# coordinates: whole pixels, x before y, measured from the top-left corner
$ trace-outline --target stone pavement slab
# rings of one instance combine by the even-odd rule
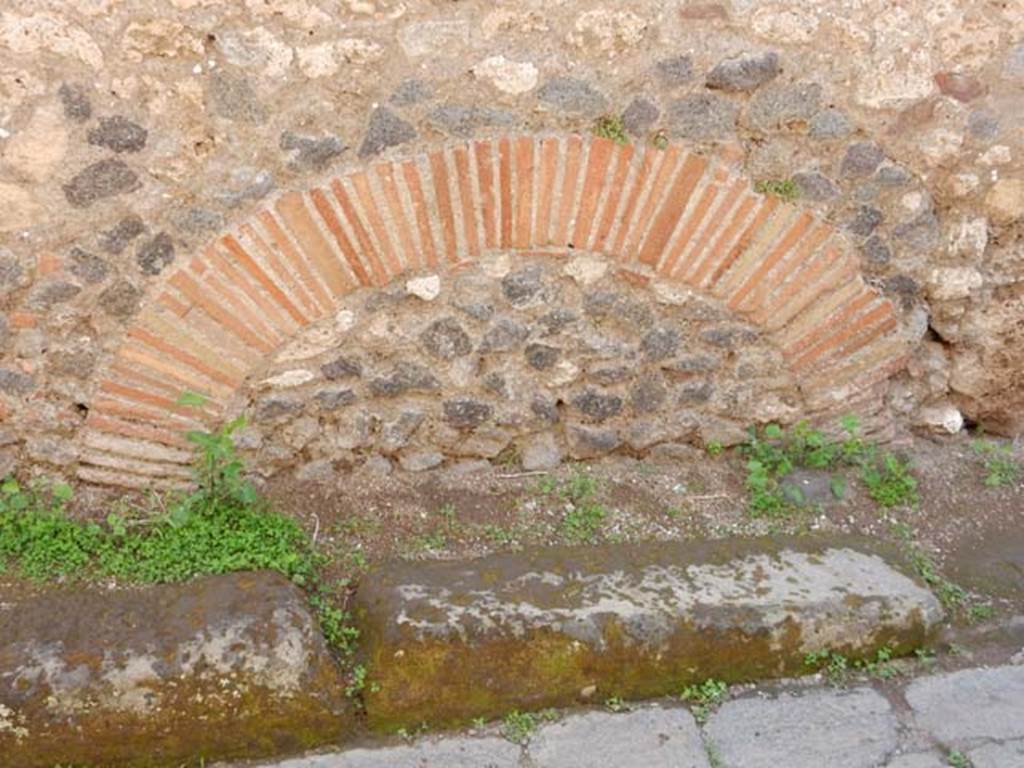
[[[949,764],[947,758],[940,753],[935,751],[899,755],[892,758],[889,762],[885,763],[885,768],[948,768]]]
[[[672,709],[649,708],[622,714],[595,712],[572,716],[541,728],[530,742],[528,753],[535,768],[669,768],[708,768],[708,761],[701,736],[693,717],[688,710],[678,708]]]
[[[898,744],[898,721],[887,700],[871,688],[859,688],[847,691],[819,690],[799,695],[786,694],[771,698],[748,698],[727,702],[710,720],[706,728],[708,740],[717,750],[723,768],[877,768]]]
[[[456,736],[445,738],[423,740],[414,745],[375,749],[358,748],[331,755],[317,755],[294,759],[275,764],[275,768],[516,768],[519,764],[521,752],[519,747],[499,737],[475,738]]]
[[[718,542],[661,542],[580,548],[555,547],[527,553],[500,553],[473,560],[391,563],[369,575],[360,585],[354,605],[371,679],[364,698],[369,723],[377,729],[444,725],[480,717],[495,718],[517,709],[576,705],[583,690],[594,687],[630,700],[677,693],[683,686],[713,677],[729,681],[804,674],[806,653],[835,648],[852,657],[871,654],[885,643],[907,648],[923,645],[944,613],[935,595],[872,551],[871,542],[850,539],[847,546],[801,537]]]
[[[944,744],[959,748],[986,740],[1010,739],[1024,736],[1024,666],[1005,666],[997,668],[965,670],[922,678],[911,683],[906,690],[906,699],[914,713],[916,723]]]
[[[1024,738],[1002,743],[993,742],[969,751],[967,756],[971,761],[973,768],[1017,768],[1024,765]]]

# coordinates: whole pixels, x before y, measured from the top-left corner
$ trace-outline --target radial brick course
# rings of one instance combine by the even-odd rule
[[[143,487],[179,483],[190,455],[181,436],[186,429],[218,425],[234,394],[273,352],[302,329],[345,308],[347,296],[359,287],[382,287],[404,274],[455,269],[492,250],[563,253],[568,249],[601,254],[634,278],[672,281],[719,300],[741,320],[759,326],[782,351],[813,413],[849,407],[850,399],[900,369],[905,357],[892,304],[863,282],[856,256],[833,228],[808,211],[758,194],[719,157],[694,154],[678,144],[662,149],[617,144],[597,136],[505,136],[430,149],[422,154],[357,168],[305,191],[290,191],[230,229],[169,275],[140,313],[102,373],[89,411],[79,476],[86,481]],[[183,389],[204,393],[210,401],[199,409],[174,404]]]

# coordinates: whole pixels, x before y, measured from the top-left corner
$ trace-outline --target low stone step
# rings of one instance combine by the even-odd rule
[[[22,600],[0,597],[0,767],[51,768],[55,765],[122,766],[177,766],[204,758],[262,756],[299,750],[342,738],[354,724],[341,677],[301,591],[277,573],[260,572],[215,576],[184,584],[115,591],[63,589]]]
[[[370,678],[365,697],[370,726],[381,729],[455,725],[480,717],[496,717],[516,709],[536,709],[610,697],[639,698],[678,693],[683,686],[714,677],[729,682],[804,673],[807,653],[831,649],[855,658],[874,654],[883,644],[905,653],[925,643],[944,613],[934,594],[892,565],[896,558],[878,554],[871,543],[860,539],[828,544],[807,538],[688,543],[667,542],[587,548],[556,548],[529,553],[499,554],[471,561],[394,563],[364,577],[355,599]]]

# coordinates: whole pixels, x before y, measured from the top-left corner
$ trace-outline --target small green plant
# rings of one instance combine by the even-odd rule
[[[378,683],[371,683],[367,686],[367,670],[364,665],[359,664],[351,667],[349,681],[345,688],[345,693],[347,697],[354,698],[359,695],[368,688],[374,692],[381,690]]]
[[[850,666],[849,660],[845,655],[829,649],[824,649],[819,651],[807,653],[804,658],[804,665],[814,670],[823,672],[826,678],[832,685],[840,687],[845,685],[849,676]]]
[[[956,750],[952,750],[947,757],[948,765],[952,768],[972,768],[973,764],[967,756]]]
[[[708,760],[709,768],[725,768],[725,763],[718,747],[715,743],[709,740],[705,740],[705,750]]]
[[[960,608],[967,603],[967,594],[962,588],[941,575],[932,557],[916,542],[913,529],[908,525],[898,522],[892,524],[892,530],[901,543],[904,554],[916,574],[930,587],[934,589],[940,601],[946,609],[952,611]]]
[[[524,745],[528,743],[534,732],[542,722],[555,720],[558,716],[556,710],[547,709],[537,713],[526,713],[516,710],[506,715],[503,721],[501,732],[502,736],[513,743],[520,745]]]
[[[728,691],[728,685],[723,681],[710,678],[701,683],[685,687],[681,693],[680,698],[691,705],[691,710],[698,724],[704,724],[710,715],[726,698]]]
[[[577,471],[569,479],[561,490],[561,495],[568,503],[561,525],[562,536],[570,543],[591,543],[596,540],[607,518],[607,510],[593,498],[597,491],[597,480],[585,471]]]
[[[796,182],[791,179],[769,179],[757,181],[754,186],[756,192],[760,194],[776,197],[785,202],[792,202],[800,197],[800,190]]]
[[[593,132],[596,136],[607,139],[619,144],[625,145],[629,143],[629,138],[622,119],[620,116],[612,115],[605,115],[598,118],[595,123],[593,128]]]
[[[605,708],[614,713],[617,713],[629,711],[630,707],[621,697],[613,696],[605,700],[604,704]]]
[[[705,449],[708,455],[715,458],[722,454],[724,448],[721,442],[715,441],[711,441],[706,444]]]
[[[918,662],[919,663],[924,666],[930,666],[936,663],[936,652],[930,648],[920,647],[914,650],[914,655]]]
[[[911,475],[909,463],[890,453],[883,456],[881,464],[866,464],[862,471],[862,478],[872,499],[878,504],[885,508],[904,506],[917,506],[919,499],[916,479]]]
[[[996,612],[995,607],[989,604],[983,604],[977,603],[970,606],[968,610],[968,619],[970,623],[974,624],[989,620],[994,617]]]
[[[1013,450],[1011,444],[1001,444],[988,440],[978,439],[971,443],[972,450],[982,459],[985,473],[984,484],[989,487],[999,487],[1014,484],[1019,478],[1021,469],[1013,456]]]
[[[899,674],[899,670],[892,662],[896,650],[891,645],[883,645],[876,653],[874,658],[855,662],[854,666],[868,675],[883,680],[891,679]]]
[[[653,136],[651,140],[652,145],[657,149],[663,151],[667,149],[670,143],[668,137],[664,131],[658,130]]]

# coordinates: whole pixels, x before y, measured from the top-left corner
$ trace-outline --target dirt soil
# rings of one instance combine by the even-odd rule
[[[806,497],[816,502],[784,519],[752,519],[747,508],[744,460],[737,450],[714,457],[682,445],[641,460],[622,456],[562,466],[553,472],[523,473],[516,468],[473,464],[422,474],[361,472],[346,477],[333,487],[282,479],[271,482],[265,490],[280,508],[296,516],[316,538],[317,547],[332,557],[338,577],[359,571],[368,563],[390,558],[456,558],[565,541],[563,522],[577,505],[571,499],[573,486],[593,484],[593,501],[606,509],[607,516],[594,538],[599,541],[708,538],[779,533],[854,533],[896,541],[892,523],[908,523],[918,544],[932,557],[945,574],[975,593],[975,601],[989,603],[1001,614],[1024,612],[1024,476],[998,487],[986,486],[984,461],[972,447],[972,436],[938,439],[911,437],[888,447],[910,459],[919,485],[920,504],[914,509],[881,510],[852,470],[846,471],[847,489],[841,501],[828,492],[828,474],[807,473],[812,487]],[[1019,445],[1014,458],[1024,464],[1024,452]]]

